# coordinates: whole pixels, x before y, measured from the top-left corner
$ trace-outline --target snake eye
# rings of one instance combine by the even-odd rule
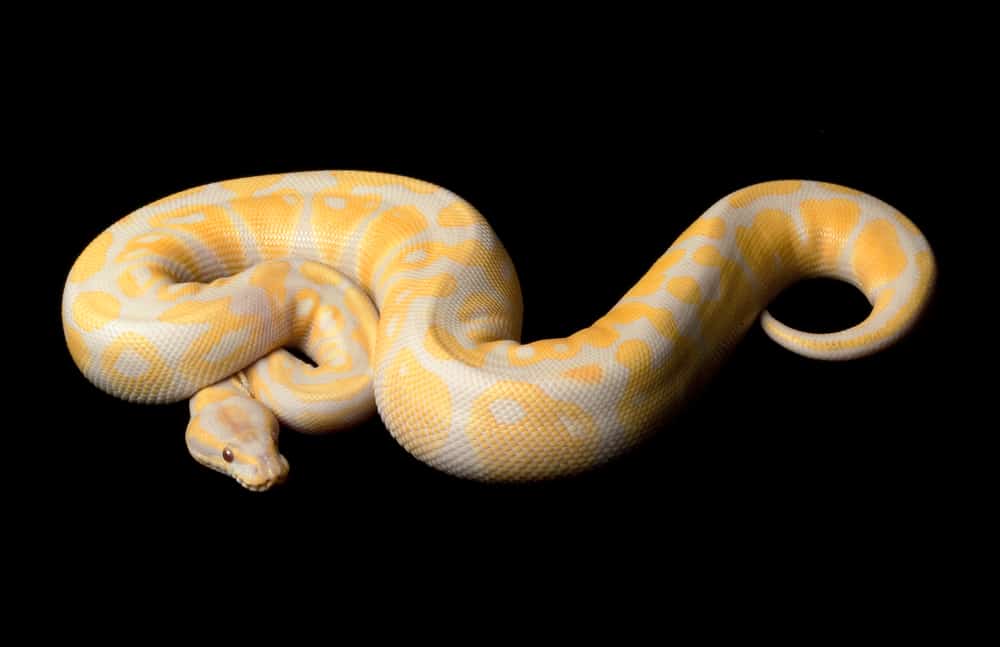
[[[227,463],[231,463],[234,459],[234,454],[230,448],[226,447],[222,453],[223,458]]]

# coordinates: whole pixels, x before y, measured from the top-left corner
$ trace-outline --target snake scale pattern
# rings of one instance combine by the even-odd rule
[[[522,300],[512,260],[484,218],[467,202],[437,185],[397,175],[351,171],[327,171],[253,177],[213,183],[169,196],[125,216],[90,243],[72,266],[63,293],[62,318],[68,350],[86,378],[108,393],[134,402],[167,403],[191,398],[186,443],[195,459],[258,491],[284,480],[289,466],[276,447],[280,426],[312,434],[348,427],[378,412],[394,438],[417,459],[456,476],[489,481],[540,480],[584,471],[630,449],[670,417],[758,317],[770,338],[796,353],[822,359],[847,359],[870,354],[898,340],[920,315],[934,284],[935,262],[927,241],[910,220],[877,198],[840,186],[812,181],[777,181],[754,185],[724,197],[698,218],[604,317],[568,337],[520,344]],[[870,315],[858,325],[836,333],[814,334],[791,330],[764,311],[768,303],[790,283],[813,276],[835,277],[858,286],[873,305]],[[285,349],[299,348],[311,363]]]

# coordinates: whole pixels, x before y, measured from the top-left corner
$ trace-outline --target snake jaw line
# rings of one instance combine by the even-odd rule
[[[243,480],[237,476],[233,475],[233,477],[241,486],[250,491],[257,492],[261,492],[269,490],[273,486],[281,484],[287,479],[287,474],[280,477],[257,484],[252,484]]]

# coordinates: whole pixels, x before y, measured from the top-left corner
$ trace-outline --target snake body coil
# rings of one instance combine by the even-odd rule
[[[764,313],[761,321],[770,338],[798,353],[827,360],[867,355],[897,340],[916,320],[932,289],[936,266],[926,240],[907,218],[874,197],[833,184],[783,180],[751,186],[723,198],[696,220],[622,299],[592,326],[564,338],[520,344],[521,298],[513,263],[488,224],[471,205],[439,186],[400,176],[361,172],[314,172],[246,178],[193,188],[139,209],[110,227],[88,246],[74,264],[65,287],[62,311],[67,346],[83,374],[101,389],[130,401],[165,403],[192,397],[187,445],[197,460],[259,490],[282,480],[289,467],[275,446],[279,424],[308,433],[346,427],[378,411],[394,438],[415,457],[450,474],[482,480],[521,480],[554,477],[584,470],[624,451],[665,420],[783,288],[804,277],[831,276],[856,284],[872,302],[872,312],[861,324],[834,334],[808,334],[791,329]],[[300,347],[316,365],[300,360],[282,347]]]

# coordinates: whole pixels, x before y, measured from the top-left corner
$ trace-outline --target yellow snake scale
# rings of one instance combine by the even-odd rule
[[[670,416],[759,315],[768,336],[792,351],[820,359],[846,359],[869,354],[897,340],[916,320],[934,285],[935,263],[927,242],[910,220],[874,197],[837,185],[807,181],[779,181],[753,185],[723,198],[697,219],[603,318],[568,337],[520,344],[521,297],[513,262],[486,221],[470,204],[443,188],[411,178],[371,172],[331,171],[252,177],[210,184],[172,195],[129,214],[98,236],[75,261],[64,289],[62,313],[66,342],[77,367],[99,388],[132,402],[167,403],[191,397],[187,444],[194,458],[256,490],[284,480],[289,465],[277,450],[278,424],[307,433],[344,428],[378,411],[394,438],[417,459],[455,476],[494,481],[550,478],[586,470],[631,448]],[[874,306],[865,321],[840,333],[812,334],[793,330],[766,314],[765,307],[787,285],[812,275],[836,277],[859,287]],[[314,363],[303,361],[283,348],[300,348]]]

